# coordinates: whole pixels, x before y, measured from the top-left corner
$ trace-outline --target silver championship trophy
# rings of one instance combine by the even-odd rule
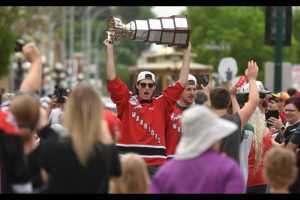
[[[121,38],[127,38],[136,41],[148,42],[152,43],[161,44],[165,44],[169,46],[187,47],[189,44],[189,40],[191,29],[186,15],[174,15],[174,16],[157,18],[145,20],[136,20],[132,21],[125,25],[124,25],[120,19],[110,16],[107,21],[107,29],[108,39],[112,41],[116,41]]]

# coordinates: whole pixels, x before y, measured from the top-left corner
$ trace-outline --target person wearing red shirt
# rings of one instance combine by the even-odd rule
[[[109,130],[109,131],[114,142],[117,142],[121,135],[121,121],[117,117],[113,111],[107,108],[104,108],[103,111],[103,115],[105,120],[106,120]]]
[[[271,136],[267,127],[264,119],[260,112],[259,108],[257,108],[251,117],[248,122],[254,127],[254,137],[248,157],[248,176],[246,193],[267,193],[267,184],[263,177],[263,169],[264,167],[263,162],[265,154],[268,151],[274,146],[280,146],[276,142],[272,141]]]
[[[188,79],[188,81],[182,94],[181,95],[180,99],[178,100],[174,106],[174,109],[170,116],[170,118],[168,122],[168,128],[166,136],[166,147],[167,159],[173,158],[175,153],[176,147],[180,139],[181,135],[181,119],[183,111],[185,110],[194,104],[194,101],[196,97],[197,89],[197,80],[194,75],[189,74]]]
[[[137,153],[145,159],[150,175],[154,174],[160,165],[162,165],[166,160],[166,144],[165,137],[167,116],[172,112],[173,107],[183,91],[188,79],[190,60],[190,55],[191,45],[182,49],[183,53],[183,61],[178,81],[164,89],[161,96],[157,97],[154,97],[154,93],[156,86],[155,76],[152,72],[146,71],[139,72],[135,86],[136,90],[136,94],[134,94],[130,91],[125,83],[116,76],[114,63],[113,42],[107,39],[102,43],[106,46],[107,52],[106,69],[107,77],[107,87],[112,100],[117,106],[117,115],[121,122],[121,130],[122,134],[117,144],[119,150],[121,154],[129,152]]]

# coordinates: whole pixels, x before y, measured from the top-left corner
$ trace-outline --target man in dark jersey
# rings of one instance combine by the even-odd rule
[[[121,153],[134,152],[142,156],[147,164],[150,175],[154,174],[160,165],[166,161],[166,144],[165,140],[166,122],[168,115],[172,113],[173,107],[183,91],[188,79],[190,60],[190,56],[191,44],[187,48],[183,48],[183,61],[178,81],[164,89],[161,96],[157,97],[154,97],[154,93],[156,86],[156,81],[155,76],[152,72],[144,71],[139,73],[135,86],[137,90],[137,95],[134,95],[128,88],[125,83],[116,76],[114,62],[113,45],[111,41],[107,40],[103,42],[107,49],[107,86],[111,96],[112,101],[117,105],[117,115],[121,122],[121,130],[122,134],[117,144],[118,148]]]
[[[239,129],[230,135],[224,138],[221,145],[220,151],[231,157],[239,164],[239,150],[242,137],[241,131],[255,110],[259,103],[259,94],[258,89],[256,84],[256,80],[258,73],[258,65],[253,61],[248,62],[248,67],[245,73],[245,75],[249,83],[249,87],[250,89],[248,102],[238,112],[231,114],[227,114],[228,106],[229,108],[231,102],[230,93],[227,89],[223,88],[215,88],[210,91],[209,96],[211,104],[211,107],[214,113],[223,118],[227,119],[236,123],[239,127]]]

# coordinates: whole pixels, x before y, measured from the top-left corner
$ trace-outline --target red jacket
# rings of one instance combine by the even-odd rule
[[[184,87],[178,82],[164,89],[162,95],[158,97],[152,97],[152,102],[148,103],[140,104],[138,96],[132,94],[127,87],[119,78],[115,78],[115,80],[107,82],[108,91],[110,92],[112,101],[117,105],[117,113],[118,117],[121,121],[121,130],[122,134],[117,144],[118,147],[121,153],[132,152],[140,154],[145,160],[148,166],[160,165],[164,163],[166,159],[166,149],[165,134],[167,117],[172,111],[174,105],[179,98],[184,89]]]
[[[181,137],[182,132],[181,127],[181,120],[183,111],[189,107],[182,107],[177,103],[174,107],[174,109],[172,113],[169,117],[168,126],[166,137],[166,148],[167,158],[173,158],[176,150],[177,145]]]

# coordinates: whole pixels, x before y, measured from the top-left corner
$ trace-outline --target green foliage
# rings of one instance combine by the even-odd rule
[[[256,61],[260,67],[259,75],[259,79],[263,80],[264,74],[264,63],[267,61],[271,61],[275,60],[274,47],[265,45],[264,43],[265,25],[265,11],[264,7],[241,7],[224,6],[204,7],[196,6],[198,7],[188,7],[187,12],[192,27],[191,40],[193,51],[198,54],[197,61],[201,63],[209,64],[213,65],[216,71],[220,60],[224,57],[230,56],[236,59],[239,68],[238,73],[243,74],[247,66],[247,62],[252,59]],[[299,58],[299,36],[293,29],[293,39],[291,47],[284,47],[283,52],[283,61],[296,62]],[[230,45],[230,50],[213,50],[204,48],[204,44],[215,45]],[[299,11],[294,13],[294,21],[293,26],[297,23],[299,24],[294,27],[300,31],[300,20]]]
[[[8,68],[10,60],[10,56],[14,49],[15,45],[15,37],[11,33],[6,30],[2,28],[0,28],[0,67],[0,77],[8,73]]]

